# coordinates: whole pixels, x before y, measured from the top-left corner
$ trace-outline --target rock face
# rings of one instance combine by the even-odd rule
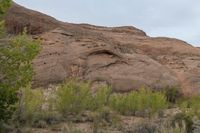
[[[53,18],[46,15],[41,15],[41,13],[35,11],[29,10],[20,6],[15,3],[13,3],[13,5],[10,9],[6,18],[6,24],[8,32],[13,34],[21,32],[25,29],[23,28],[26,27],[28,32],[28,33],[33,34],[39,34],[49,30],[51,30],[57,27],[59,24],[57,20]]]
[[[146,35],[146,33],[134,27],[103,27],[84,24],[73,24],[60,22],[46,15],[27,9],[16,4],[14,4],[8,13],[6,22],[9,33],[16,33],[22,30],[24,26],[27,26],[29,33],[42,40],[42,50],[38,56],[33,62],[34,68],[36,74],[33,81],[34,86],[45,86],[53,83],[57,83],[72,77],[80,78],[84,80],[90,80],[94,88],[99,85],[106,84],[112,85],[113,89],[120,92],[126,92],[133,89],[137,89],[143,86],[147,86],[153,89],[163,89],[169,86],[178,86],[184,94],[200,93],[200,49],[192,46],[180,40],[168,38],[153,38]]]

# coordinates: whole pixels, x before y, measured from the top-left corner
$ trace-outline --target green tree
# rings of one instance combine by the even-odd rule
[[[2,19],[5,14],[7,10],[10,6],[12,2],[11,0],[0,0],[0,17],[1,15],[0,19]]]
[[[38,53],[40,49],[39,45],[40,43],[39,41],[33,40],[26,35],[26,33],[22,34],[12,38],[11,39],[5,46],[1,47],[0,48],[0,65],[1,63],[0,70],[0,77],[1,75],[0,82],[1,80],[0,87],[0,119],[7,119],[7,116],[10,116],[10,113],[12,113],[12,110],[10,105],[14,104],[17,100],[17,93],[16,93],[21,87],[25,87],[28,85],[32,78],[33,74],[32,61]]]
[[[5,32],[4,23],[4,19],[6,12],[10,6],[12,2],[11,0],[0,0],[0,37],[2,37],[3,36]]]
[[[1,75],[2,70],[1,69],[2,63],[0,63],[1,67],[0,65],[0,120],[7,118],[9,115],[9,113],[5,114],[6,113],[3,113],[5,109],[10,110],[8,106],[11,102],[12,103],[14,102],[12,101],[16,99],[12,96],[13,93],[8,92],[11,90],[2,89],[4,88],[2,83],[2,79],[3,75]],[[4,24],[4,16],[11,3],[11,0],[0,0],[0,38],[2,39],[3,34],[5,33]],[[0,58],[2,54],[0,50]],[[12,97],[14,98],[13,100]],[[1,43],[0,47],[1,45],[2,45]],[[2,43],[2,40],[1,41]],[[1,47],[0,48],[2,49]]]
[[[40,48],[39,46],[40,42],[36,40],[32,40],[29,36],[26,35],[26,32],[23,33],[14,37],[10,38],[3,36],[6,38],[2,38],[2,34],[5,34],[4,21],[4,16],[7,10],[11,4],[11,0],[0,0],[0,37],[1,35],[0,44],[0,121],[2,120],[4,121],[8,119],[10,119],[9,118],[13,112],[14,107],[13,105],[17,102],[18,98],[17,93],[20,88],[27,86],[31,80],[33,74],[33,70],[31,62],[39,52]]]

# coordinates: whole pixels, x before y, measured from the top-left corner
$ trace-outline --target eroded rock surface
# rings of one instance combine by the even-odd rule
[[[24,26],[28,26],[29,33],[42,40],[42,50],[33,63],[36,74],[32,83],[36,86],[45,86],[53,83],[57,83],[71,77],[75,77],[91,81],[94,87],[104,84],[112,85],[115,91],[125,92],[145,86],[151,87],[153,89],[163,89],[169,86],[176,86],[180,87],[183,93],[188,94],[200,92],[200,49],[192,46],[180,40],[168,38],[153,38],[146,35],[146,33],[134,27],[129,26],[121,27],[103,27],[84,24],[73,24],[60,22],[50,17],[35,11],[29,10],[14,3],[7,16],[6,24],[10,33],[15,33],[22,30]]]

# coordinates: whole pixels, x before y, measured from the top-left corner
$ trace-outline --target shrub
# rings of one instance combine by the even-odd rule
[[[12,114],[15,110],[14,104],[17,102],[18,98],[16,92],[16,90],[11,88],[6,88],[2,85],[0,85],[0,121],[2,120],[6,122],[12,115]]]
[[[5,36],[5,32],[4,21],[0,21],[0,38],[6,37]]]
[[[97,91],[93,94],[92,99],[90,103],[91,103],[90,110],[97,110],[103,108],[105,105],[106,107],[109,102],[109,99],[111,95],[112,91],[111,87],[101,87],[103,88],[98,88]]]
[[[138,105],[136,103],[138,99],[136,97],[135,95],[134,97],[135,93],[136,92],[131,92],[131,94],[114,94],[110,97],[109,104],[110,105],[112,109],[117,111],[123,115],[134,115]]]
[[[97,111],[107,107],[120,113],[124,115],[134,115],[138,112],[142,113],[146,115],[150,115],[154,113],[158,112],[168,107],[168,104],[166,98],[164,94],[160,92],[153,92],[147,89],[141,89],[138,91],[133,91],[129,93],[125,94],[122,94],[112,93],[112,89],[109,87],[100,88],[94,93],[90,92],[90,87],[88,83],[78,82],[72,80],[60,86],[57,91],[56,96],[56,105],[55,103],[56,108],[59,112],[65,116],[67,116],[71,114],[80,114],[88,110],[93,111]]]
[[[186,132],[184,128],[176,127],[175,128],[171,127],[163,127],[160,129],[160,133],[162,130],[162,133],[189,133],[187,132]]]
[[[113,94],[110,98],[110,106],[115,110],[116,110],[122,114],[127,115],[135,115],[136,111],[150,113],[154,113],[166,108],[167,106],[167,102],[165,97],[164,94],[163,94],[159,92],[153,92],[149,90],[145,89],[141,89],[138,91],[133,91],[127,94]]]
[[[196,95],[192,97],[191,97],[189,101],[188,102],[188,107],[191,109],[192,113],[200,118],[200,95]]]
[[[169,87],[167,88],[166,89],[165,94],[168,102],[175,103],[176,103],[179,98],[180,98],[180,94],[179,90],[175,87]]]
[[[93,133],[97,133],[102,131],[102,129],[107,128],[105,127],[112,126],[117,127],[120,123],[120,118],[117,113],[113,111],[113,110],[106,106],[100,108],[95,112],[93,114]]]
[[[57,96],[56,105],[57,110],[65,116],[69,114],[79,114],[86,110],[90,108],[91,101],[92,97],[92,95],[90,91],[89,85],[88,83],[84,83],[82,82],[78,83],[75,81],[71,80],[65,84],[61,85],[58,89],[56,96]]]
[[[200,95],[193,95],[195,96],[191,96],[191,97],[179,100],[178,105],[183,112],[184,112],[188,115],[192,116],[196,116],[200,118]]]
[[[192,119],[195,117],[196,117],[200,118],[200,95],[193,95],[195,96],[188,97],[183,98],[178,101],[178,105],[182,112],[183,113],[178,114],[174,119],[177,121],[178,120],[180,121],[181,120],[185,122],[186,124],[186,129],[188,133],[191,133],[193,129],[193,123]]]
[[[62,133],[87,133],[87,132],[77,128],[74,124],[70,123],[68,125],[63,128]]]
[[[29,124],[32,125],[42,119],[43,114],[45,113],[43,109],[44,101],[45,101],[43,93],[41,89],[36,89],[32,90],[30,87],[26,87],[21,90],[21,96],[18,107],[17,106],[17,111],[15,115],[17,121],[21,122],[25,124]]]
[[[179,113],[177,114],[176,114],[172,120],[172,126],[175,128],[178,128],[175,126],[179,125],[177,126],[181,129],[184,129],[184,127],[187,133],[192,133],[193,127],[192,128],[193,124],[192,117],[191,116],[186,114],[187,113]]]

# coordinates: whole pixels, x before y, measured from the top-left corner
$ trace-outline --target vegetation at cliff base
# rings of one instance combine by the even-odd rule
[[[137,117],[153,119],[155,116],[163,114],[166,110],[175,108],[179,108],[180,113],[177,113],[169,122],[170,127],[170,131],[181,131],[179,132],[191,131],[193,130],[192,125],[193,124],[192,117],[199,117],[199,96],[194,96],[189,99],[180,99],[175,103],[170,103],[167,98],[166,93],[162,92],[156,92],[146,88],[141,88],[137,91],[131,91],[131,92],[122,94],[113,92],[111,87],[103,87],[97,88],[95,92],[90,91],[90,87],[91,87],[89,83],[76,80],[70,80],[59,85],[51,90],[46,90],[41,88],[33,90],[29,87],[30,88],[24,88],[22,97],[20,103],[14,116],[19,123],[23,126],[27,125],[35,127],[47,127],[52,125],[52,123],[72,122],[73,123],[88,121],[92,123],[94,132],[98,132],[98,130],[106,127],[113,126],[120,126],[118,125],[121,121],[121,116]],[[185,127],[180,126],[185,122]],[[176,126],[173,129],[173,125],[179,125],[178,127]],[[173,107],[169,106],[169,105],[173,104]],[[163,129],[167,132],[168,129]],[[48,93],[48,96],[45,94]]]

